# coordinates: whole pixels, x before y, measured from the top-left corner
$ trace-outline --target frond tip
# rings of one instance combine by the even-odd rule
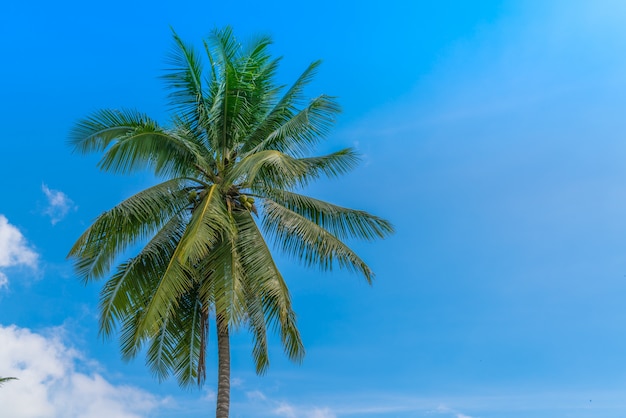
[[[19,380],[15,377],[0,377],[0,387],[6,383],[12,380]]]

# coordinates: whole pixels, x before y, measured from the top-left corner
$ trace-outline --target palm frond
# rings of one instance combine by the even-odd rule
[[[239,229],[238,242],[241,263],[247,276],[246,283],[247,287],[248,303],[249,327],[255,336],[255,344],[253,352],[258,373],[263,373],[269,365],[266,343],[263,338],[265,331],[265,321],[260,321],[263,316],[279,333],[287,356],[294,361],[301,361],[304,356],[305,350],[296,323],[296,316],[291,303],[291,298],[286,284],[257,225],[249,213],[243,213],[237,216]]]
[[[268,133],[266,137],[251,151],[251,153],[263,150],[274,149],[296,156],[302,156],[313,149],[329,132],[331,127],[334,125],[336,116],[341,110],[339,106],[333,97],[322,95],[311,101],[308,106],[299,111],[281,124],[276,126],[274,130]]]
[[[394,229],[390,222],[386,220],[363,211],[346,208],[323,201],[289,191],[273,191],[269,195],[273,201],[315,223],[340,239],[349,239],[354,238],[368,240],[383,238],[393,233]]]
[[[297,109],[301,104],[304,89],[312,80],[321,62],[322,61],[316,61],[309,65],[296,81],[285,93],[268,114],[263,117],[262,122],[257,125],[245,141],[242,150],[246,155],[256,148],[274,132],[289,121],[298,112]],[[259,149],[268,149],[260,147]]]
[[[217,244],[232,228],[224,202],[215,184],[209,190],[195,209],[167,265],[152,293],[144,315],[138,329],[139,334],[147,332],[169,314],[170,309],[175,309],[177,305],[177,300],[189,290],[193,283],[194,265],[210,254]]]
[[[95,112],[91,115],[77,122],[74,127],[70,132],[69,139],[69,143],[73,150],[82,154],[94,152],[101,152],[107,149],[112,141],[127,135],[137,128],[141,128],[147,126],[151,126],[154,130],[158,127],[157,123],[146,115],[134,110],[126,109],[103,109]]]
[[[238,183],[261,193],[265,190],[277,189],[287,189],[299,186],[306,186],[309,182],[322,176],[333,177],[343,174],[354,168],[358,162],[358,156],[353,149],[348,148],[324,156],[304,158],[294,158],[276,150],[260,151],[243,158],[234,168],[231,172],[231,176],[227,179],[229,183]]]
[[[180,214],[171,218],[141,250],[136,256],[119,265],[116,273],[104,285],[100,294],[100,310],[99,333],[106,338],[110,337],[113,333],[117,322],[123,321],[126,316],[133,315],[139,309],[144,309],[150,296],[150,291],[155,285],[158,278],[163,274],[182,235],[186,221],[185,217]]]
[[[210,163],[203,159],[202,152],[197,143],[189,141],[190,135],[185,136],[186,132],[173,130],[167,131],[149,125],[139,126],[131,132],[115,141],[105,152],[99,164],[101,170],[124,174],[147,169],[153,169],[156,176],[193,176],[197,171],[197,167],[206,167]]]
[[[202,384],[205,378],[204,353],[206,350],[206,335],[208,331],[206,314],[203,310],[203,304],[198,295],[198,284],[192,290],[186,294],[180,299],[176,313],[176,321],[170,332],[176,335],[174,349],[175,366],[173,373],[181,386],[186,387],[196,384]]]
[[[238,250],[235,244],[236,240],[236,236],[232,235],[220,243],[207,257],[206,263],[211,266],[211,273],[207,281],[208,283],[202,285],[201,292],[202,296],[206,294],[206,286],[210,286],[212,293],[212,299],[216,312],[229,322],[230,325],[236,328],[240,326],[244,323],[246,314],[244,306],[244,290],[245,272],[241,264]]]
[[[171,92],[168,97],[170,105],[184,119],[193,121],[197,121],[194,125],[194,129],[198,128],[206,114],[206,109],[204,109],[204,97],[202,79],[203,69],[201,61],[193,47],[187,44],[173,31],[174,46],[167,58],[167,63],[169,67],[166,74],[161,77],[165,80],[166,86]]]
[[[146,354],[146,363],[154,375],[161,381],[165,380],[172,372],[175,368],[176,353],[175,347],[179,340],[179,334],[184,329],[173,325],[178,325],[176,320],[177,316],[181,314],[181,304],[179,304],[176,317],[172,311],[167,316],[163,318],[160,325],[154,334],[147,338],[149,342]]]
[[[103,156],[98,165],[103,170],[124,174],[152,167],[156,175],[175,176],[187,176],[197,171],[197,167],[208,166],[210,161],[205,160],[206,154],[194,136],[186,135],[183,129],[166,130],[144,114],[130,110],[101,110],[94,113],[77,124],[70,136],[70,142],[75,151],[85,154],[91,152],[104,152]]]
[[[86,281],[103,277],[108,273],[115,258],[131,246],[150,237],[172,217],[178,214],[188,205],[187,198],[186,182],[178,179],[173,179],[161,183],[140,192],[122,202],[112,209],[100,215],[88,229],[80,237],[69,252],[68,257],[74,259],[76,269],[80,277]]]
[[[291,157],[278,151],[272,150],[268,150],[252,154],[238,162],[231,171],[229,177],[225,179],[226,184],[233,184],[237,183],[242,184],[246,187],[249,187],[257,182],[266,181],[271,185],[280,184],[288,184],[284,187],[289,187],[295,185],[298,179],[302,177],[306,171],[306,166],[298,160]],[[263,176],[263,180],[258,178]]]
[[[241,46],[235,37],[231,26],[227,26],[221,29],[216,29],[212,31],[209,40],[210,45],[213,47],[210,55],[219,59],[217,61],[214,57],[214,63],[218,69],[221,65],[230,64],[236,59],[238,54],[240,54]]]
[[[370,284],[374,274],[364,261],[345,244],[332,234],[315,223],[265,197],[263,201],[263,210],[265,215],[263,221],[263,227],[274,240],[277,246],[287,254],[302,262],[307,266],[316,266],[325,271],[331,271],[335,262],[342,268],[361,273]]]
[[[190,291],[182,295],[178,300],[175,310],[169,310],[166,316],[161,319],[159,326],[154,328],[153,332],[146,336],[140,341],[133,340],[138,330],[137,326],[126,333],[128,341],[123,341],[123,345],[142,345],[144,340],[148,341],[148,347],[146,353],[146,363],[157,378],[161,381],[167,378],[170,374],[176,377],[180,386],[185,387],[195,384],[202,384],[205,378],[205,356],[208,327],[208,319],[203,311],[202,304],[198,297],[198,288],[197,284]]]
[[[298,185],[306,185],[310,181],[319,178],[323,176],[329,178],[337,177],[347,173],[356,167],[361,159],[353,148],[346,148],[327,155],[314,157],[301,158],[297,160],[306,167],[304,174],[298,180]]]

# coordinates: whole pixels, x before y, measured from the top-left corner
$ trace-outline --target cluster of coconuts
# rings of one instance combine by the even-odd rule
[[[247,210],[251,210],[255,200],[253,197],[251,197],[244,195],[240,195],[239,197],[239,201]]]
[[[188,194],[188,202],[191,204],[195,204],[198,198],[201,202],[204,198],[207,194],[208,193],[206,189],[201,191],[199,194],[196,190],[192,189]]]
[[[253,207],[255,200],[253,197],[248,196],[241,194],[238,199],[240,203],[245,209],[250,210],[256,213],[256,211]],[[198,198],[203,199],[206,194],[206,190],[203,190],[199,195],[196,190],[191,190],[188,194],[188,201],[190,204],[194,204]]]

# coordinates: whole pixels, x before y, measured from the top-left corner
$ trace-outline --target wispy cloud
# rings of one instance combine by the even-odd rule
[[[274,398],[261,390],[256,389],[244,392],[246,401],[238,405],[243,414],[254,412],[254,416],[261,417],[303,418],[337,418],[336,412],[329,407],[317,405],[313,403],[302,404]]]
[[[251,400],[263,401],[267,399],[266,397],[262,392],[258,390],[256,390],[252,391],[246,392],[246,397]]]
[[[288,418],[299,418],[303,417],[308,418],[336,418],[337,416],[330,408],[306,407],[297,406],[284,402],[280,402],[277,407],[273,410],[273,414],[276,416]]]
[[[52,225],[54,225],[63,219],[70,211],[78,209],[77,207],[71,199],[64,193],[58,190],[50,189],[46,184],[42,184],[42,191],[46,196],[48,204],[43,213],[50,217]]]
[[[243,386],[244,382],[244,380],[240,378],[236,377],[232,377],[234,378],[231,378],[231,387],[234,388],[239,388]]]
[[[12,325],[8,326],[0,326],[0,368],[2,375],[19,378],[5,385],[0,392],[0,403],[2,407],[2,415],[17,418],[45,417],[88,418],[102,418],[114,416],[120,418],[136,418],[149,416],[152,411],[168,402],[138,388],[126,385],[117,385],[108,381],[98,373],[86,373],[76,370],[82,367],[93,371],[93,364],[79,352],[63,343],[62,338],[63,333],[56,329],[51,330],[50,335],[45,335]]]
[[[210,388],[206,388],[204,391],[204,395],[202,396],[202,400],[206,401],[213,402],[216,400],[217,396],[216,392],[212,389]]]
[[[7,268],[24,266],[36,270],[39,256],[35,250],[33,250],[19,229],[15,226],[9,223],[8,219],[4,215],[0,214],[0,289],[8,286],[9,280],[7,274],[1,270]]]
[[[291,405],[287,403],[280,403],[273,411],[275,415],[288,418],[295,418],[296,416],[295,408]]]
[[[441,405],[437,407],[436,411],[439,413],[444,414],[448,414],[454,417],[455,418],[474,418],[470,416],[448,407],[444,405]]]

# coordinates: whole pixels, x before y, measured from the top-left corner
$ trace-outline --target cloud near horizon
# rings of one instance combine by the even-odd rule
[[[0,372],[3,377],[9,376],[18,378],[5,384],[0,391],[0,402],[3,416],[15,418],[138,418],[148,416],[151,411],[165,403],[167,399],[163,400],[141,389],[126,385],[117,385],[108,381],[101,375],[92,371],[97,365],[85,358],[81,353],[62,342],[62,329],[53,329],[48,336],[14,325],[0,326]],[[91,371],[81,372],[80,367]]]

